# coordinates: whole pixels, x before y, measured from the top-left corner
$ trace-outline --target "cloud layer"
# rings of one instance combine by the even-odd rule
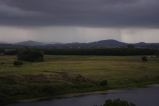
[[[63,25],[70,26],[79,26],[100,27],[155,27],[159,28],[159,16],[158,12],[159,8],[159,0],[0,0],[0,25],[17,26],[19,25],[24,26],[65,26]]]
[[[159,9],[159,0],[0,0],[0,42],[14,42],[28,40],[34,40],[48,42],[86,42],[107,39],[114,39],[126,42],[159,42],[159,13],[158,15]]]

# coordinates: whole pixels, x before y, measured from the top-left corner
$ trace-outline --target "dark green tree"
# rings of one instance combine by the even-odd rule
[[[44,56],[43,52],[39,51],[40,50],[28,49],[23,49],[25,50],[20,50],[17,55],[17,59],[20,61],[24,61],[33,62],[39,62],[44,61]]]

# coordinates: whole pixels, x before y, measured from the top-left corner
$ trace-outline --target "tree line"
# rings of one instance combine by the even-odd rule
[[[159,54],[159,50],[155,49],[147,49],[131,48],[111,48],[95,49],[51,49],[45,48],[47,49],[32,48],[28,48],[31,50],[36,51],[40,51],[47,55],[98,55],[115,56],[125,56],[142,55],[157,55]],[[26,48],[22,48],[20,49],[0,49],[0,55],[16,55],[20,52],[24,50]]]
[[[52,55],[99,55],[114,56],[126,56],[141,55],[155,55],[159,53],[159,50],[151,49],[144,49],[128,48],[108,48],[106,49],[45,49],[43,50],[45,54]]]

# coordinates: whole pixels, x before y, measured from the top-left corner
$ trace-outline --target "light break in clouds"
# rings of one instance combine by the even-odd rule
[[[1,42],[10,42],[12,43],[21,41],[32,40],[44,42],[62,42],[66,43],[71,42],[88,42],[100,40],[109,39],[113,39],[118,40],[124,42],[134,43],[139,42],[158,42],[159,38],[158,33],[159,35],[159,31],[158,29],[154,29],[128,28],[120,29],[122,28],[98,28],[80,27],[51,27],[25,28],[7,27],[0,27],[1,36],[0,37]]]

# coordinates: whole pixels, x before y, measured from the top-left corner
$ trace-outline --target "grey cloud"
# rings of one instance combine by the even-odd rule
[[[0,7],[0,13],[1,15],[11,17],[11,18],[15,16],[16,17],[22,17],[25,16],[23,17],[32,16],[37,16],[38,14],[38,12],[28,11],[26,11],[16,7],[12,7],[4,4],[1,4]]]
[[[79,26],[112,27],[159,27],[159,16],[158,12],[159,8],[159,1],[157,0],[0,0],[0,24],[3,25],[10,25],[17,26],[15,25],[30,26],[53,26],[62,25]]]

